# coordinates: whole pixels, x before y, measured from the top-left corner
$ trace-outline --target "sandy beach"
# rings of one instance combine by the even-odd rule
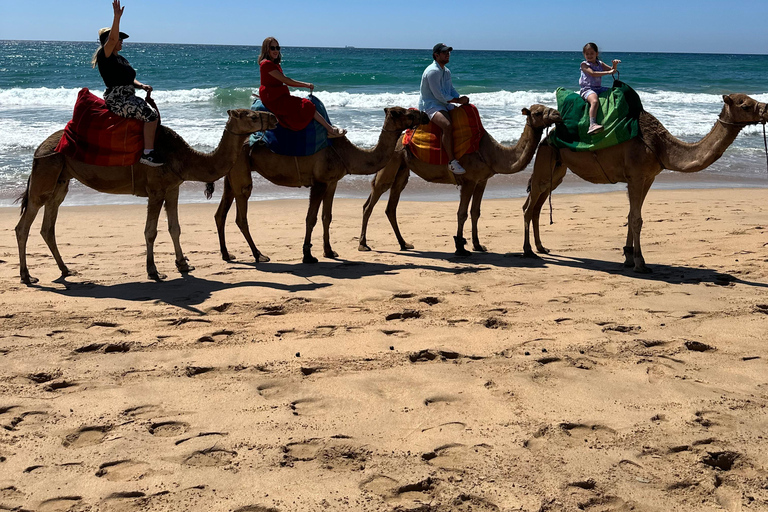
[[[172,245],[163,216],[154,257],[169,280],[159,284],[145,278],[144,206],[62,207],[56,234],[65,262],[79,274],[63,280],[39,233],[42,215],[38,215],[28,246],[30,272],[41,281],[30,288],[19,283],[15,233],[19,208],[0,208],[0,510],[69,511],[531,511],[768,511],[768,206],[765,189],[651,190],[644,208],[643,253],[653,273],[645,276],[622,267],[627,205],[625,193],[553,196],[555,224],[542,217],[542,238],[552,253],[539,259],[522,259],[522,198],[484,201],[479,234],[490,253],[453,257],[456,202],[401,202],[400,229],[416,250],[401,253],[380,203],[367,230],[372,252],[357,252],[363,200],[336,200],[331,235],[338,260],[322,259],[321,224],[314,231],[315,266],[300,264],[306,200],[251,202],[249,222],[258,246],[273,261],[256,265],[230,214],[226,239],[236,262],[221,261],[213,218],[217,204],[181,205],[182,245],[196,271],[182,277],[174,267]]]

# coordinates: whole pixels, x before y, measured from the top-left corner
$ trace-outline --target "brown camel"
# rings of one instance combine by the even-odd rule
[[[236,222],[251,249],[254,258],[259,262],[270,261],[256,247],[250,234],[247,218],[247,202],[252,190],[251,172],[255,171],[274,184],[291,187],[310,187],[309,207],[306,218],[306,230],[303,248],[303,263],[314,263],[318,261],[311,253],[311,237],[321,202],[323,206],[322,219],[324,256],[331,259],[339,255],[331,249],[329,229],[332,218],[332,205],[337,182],[347,174],[362,175],[375,173],[386,163],[403,131],[430,122],[425,113],[416,110],[394,107],[385,109],[385,121],[376,146],[369,150],[362,149],[349,142],[345,137],[333,140],[332,146],[323,149],[314,155],[302,157],[292,157],[275,154],[263,146],[243,147],[240,158],[225,179],[223,196],[215,217],[219,238],[222,257],[226,261],[233,259],[226,248],[224,228],[227,214],[233,200],[236,200]]]
[[[115,167],[90,165],[72,159],[54,151],[63,133],[63,129],[51,135],[36,150],[26,190],[21,198],[21,218],[15,229],[19,249],[21,282],[29,284],[39,281],[29,275],[26,260],[26,245],[30,228],[40,208],[46,206],[41,232],[64,277],[73,274],[63,262],[56,243],[55,226],[59,207],[68,192],[69,183],[72,178],[97,191],[115,194],[130,194],[149,198],[145,234],[147,249],[147,271],[150,278],[160,280],[166,277],[158,272],[154,260],[153,246],[157,233],[158,216],[164,203],[167,215],[169,230],[175,248],[177,269],[182,272],[193,270],[182,251],[179,240],[178,203],[179,187],[183,181],[212,182],[225,175],[233,165],[245,140],[252,132],[277,127],[276,118],[270,113],[240,109],[228,111],[228,119],[219,146],[209,155],[191,149],[180,136],[167,127],[160,127],[156,137],[157,145],[167,156],[167,161],[162,167],[151,168],[139,163],[133,166]]]
[[[404,240],[398,227],[396,211],[400,196],[409,179],[409,170],[430,183],[455,184],[460,185],[460,200],[458,212],[458,229],[455,237],[456,255],[465,256],[472,254],[464,248],[463,227],[467,217],[467,211],[471,199],[472,233],[473,250],[483,252],[488,250],[479,243],[477,226],[482,198],[488,179],[496,174],[512,174],[522,171],[532,160],[538,143],[545,128],[561,121],[559,111],[535,103],[530,109],[522,109],[522,114],[528,118],[523,133],[516,145],[509,147],[499,144],[487,133],[481,138],[479,151],[461,157],[460,162],[467,174],[455,176],[449,171],[447,165],[436,165],[423,162],[414,157],[408,148],[399,141],[392,157],[384,168],[378,172],[372,181],[372,191],[363,208],[363,219],[359,245],[359,251],[369,251],[366,236],[368,222],[374,207],[381,195],[391,187],[386,213],[402,250],[412,249],[413,245]]]
[[[768,112],[765,105],[743,94],[733,94],[722,97],[725,103],[717,121],[709,134],[696,143],[685,143],[672,136],[656,118],[643,110],[639,119],[640,136],[617,145],[593,152],[576,152],[566,149],[556,150],[544,141],[539,146],[529,187],[529,195],[523,207],[525,223],[524,255],[534,257],[529,238],[529,224],[533,221],[535,243],[538,251],[545,254],[550,252],[540,243],[539,220],[541,209],[548,196],[562,181],[568,168],[583,179],[596,184],[624,182],[627,186],[630,206],[626,244],[624,248],[625,266],[632,267],[638,272],[649,273],[650,269],[646,265],[641,251],[640,235],[643,222],[641,212],[644,200],[656,176],[664,169],[685,172],[697,172],[706,168],[722,156],[744,126],[768,122]]]

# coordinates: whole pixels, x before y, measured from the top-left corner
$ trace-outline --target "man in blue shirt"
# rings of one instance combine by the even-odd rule
[[[422,76],[420,88],[419,110],[425,111],[429,117],[442,131],[442,147],[446,151],[449,161],[448,167],[453,173],[458,175],[466,172],[455,158],[452,148],[452,126],[449,111],[454,108],[454,104],[464,105],[469,103],[469,98],[465,96],[460,96],[453,86],[449,69],[445,66],[449,61],[452,48],[442,43],[438,43],[433,48],[433,56],[434,62],[427,67]]]

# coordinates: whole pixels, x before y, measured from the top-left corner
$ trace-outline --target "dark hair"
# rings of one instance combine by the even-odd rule
[[[280,64],[282,55],[281,56],[281,52],[275,60],[270,59],[269,54],[269,50],[270,45],[274,45],[278,46],[279,44],[275,37],[269,37],[265,38],[262,44],[260,54],[258,60],[259,64],[264,60],[270,60],[276,64]]]
[[[582,53],[586,52],[587,49],[590,48],[595,51],[599,58],[599,50],[597,45],[593,42],[588,42],[583,48]]]

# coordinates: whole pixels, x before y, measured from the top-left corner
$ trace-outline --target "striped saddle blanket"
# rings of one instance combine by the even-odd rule
[[[469,104],[450,110],[453,132],[453,149],[456,159],[460,158],[464,155],[475,152],[479,149],[480,141],[485,132],[477,108],[473,105]],[[435,124],[431,122],[427,125],[422,125],[417,128],[406,131],[403,140],[403,144],[408,147],[416,158],[427,163],[438,165],[448,165],[448,158],[441,145],[442,130]]]
[[[91,93],[86,87],[79,91],[72,118],[67,124],[62,137],[54,151],[88,164],[103,166],[129,166],[137,163],[143,151],[143,121],[126,118],[114,114],[107,109],[104,100]]]
[[[289,156],[311,156],[332,143],[328,138],[326,129],[314,119],[304,130],[294,131],[279,124],[274,130],[269,130],[252,134],[249,139],[250,146],[257,144],[266,145],[273,153]],[[318,112],[330,123],[328,115],[323,103],[315,95],[310,95],[309,98],[315,106]],[[250,110],[261,111],[269,111],[257,98],[252,105]]]

